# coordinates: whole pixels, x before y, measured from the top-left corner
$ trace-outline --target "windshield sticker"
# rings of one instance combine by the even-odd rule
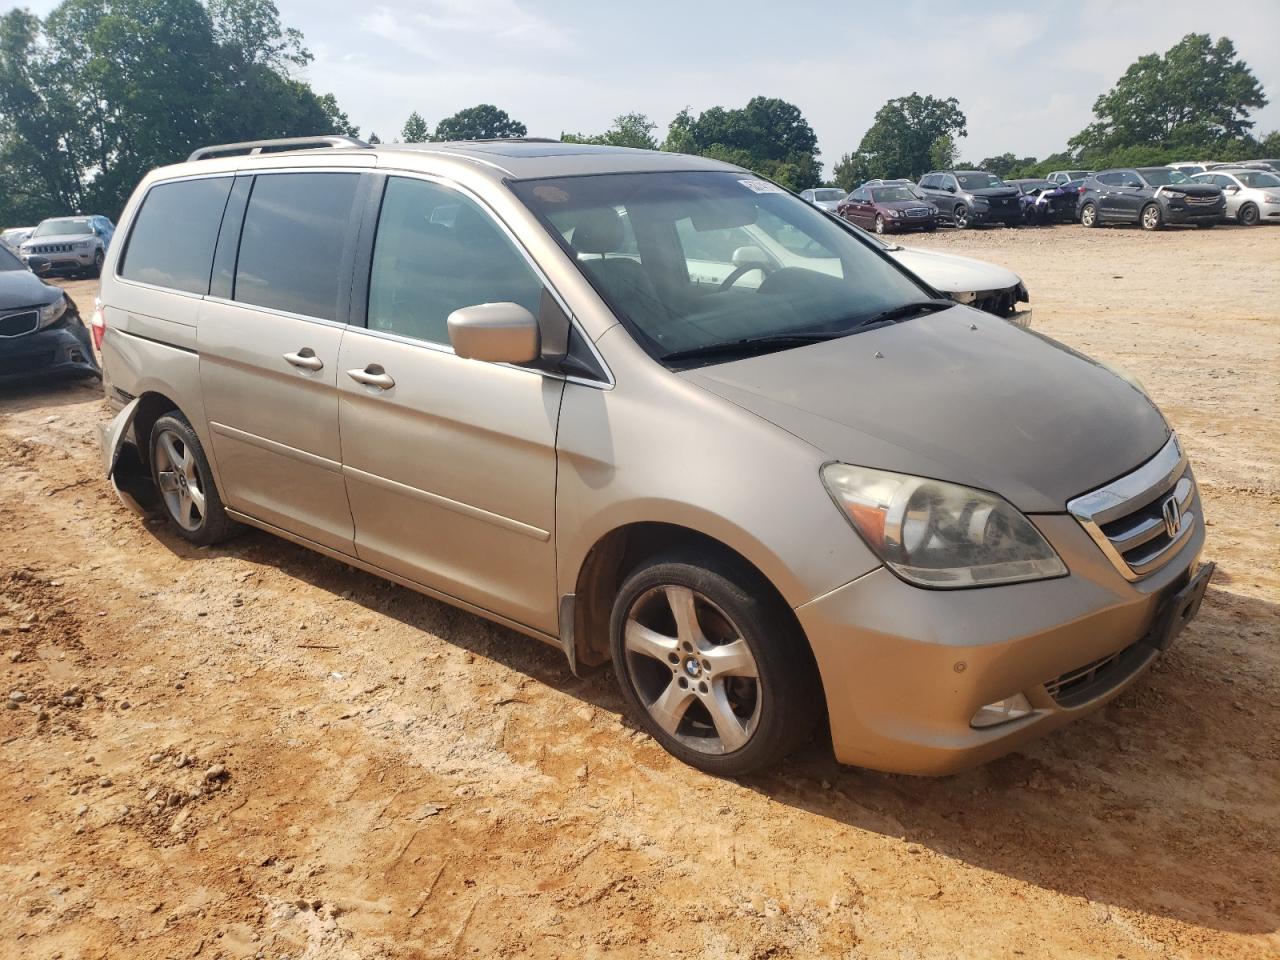
[[[534,188],[534,194],[540,199],[548,203],[563,203],[569,199],[569,194],[561,188],[553,186],[542,185]]]
[[[739,183],[755,193],[760,194],[767,194],[774,193],[781,194],[786,192],[780,187],[767,181],[759,179],[739,179]]]

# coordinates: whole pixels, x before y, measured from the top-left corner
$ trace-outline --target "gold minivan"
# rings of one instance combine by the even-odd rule
[[[939,775],[996,757],[1109,701],[1145,670],[1197,611],[1213,568],[1199,563],[1205,533],[1195,479],[1178,440],[1138,383],[1010,321],[949,301],[852,228],[752,172],[701,157],[534,140],[379,146],[333,138],[199,149],[187,163],[150,172],[130,200],[106,262],[94,331],[102,350],[107,398],[121,411],[103,431],[105,467],[126,503],[164,512],[183,538],[210,545],[247,523],[559,646],[574,670],[611,661],[625,698],[647,730],[675,756],[713,774],[738,775],[776,761],[818,728],[828,730],[839,761],[884,770]]]

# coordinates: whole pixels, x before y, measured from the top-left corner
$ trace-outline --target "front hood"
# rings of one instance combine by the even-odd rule
[[[1156,188],[1156,193],[1182,192],[1194,196],[1213,196],[1223,192],[1217,187],[1212,185],[1198,184],[1173,184]]]
[[[975,310],[958,306],[935,314],[831,341],[688,371],[681,375],[808,442],[834,460],[950,481],[997,492],[1026,512],[1063,512],[1068,500],[1124,474],[1156,453],[1168,438],[1168,427],[1152,403],[1137,389],[1111,371],[1056,342]]]
[[[29,238],[22,244],[23,252],[30,252],[30,248],[42,245],[65,244],[74,244],[95,240],[97,236],[91,233],[78,235],[61,235],[33,238]]]
[[[935,209],[932,204],[927,201],[917,200],[899,200],[895,201],[877,201],[876,206],[883,209],[903,210],[924,208]]]
[[[890,255],[908,270],[917,275],[936,290],[949,294],[966,293],[1006,289],[1021,283],[1018,275],[1002,267],[970,258],[930,250],[905,248],[888,251]]]
[[[45,305],[53,302],[62,295],[60,290],[44,283],[27,270],[0,271],[0,310],[7,310],[15,308]]]

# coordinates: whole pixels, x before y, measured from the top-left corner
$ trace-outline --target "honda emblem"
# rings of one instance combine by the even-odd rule
[[[1180,507],[1176,496],[1170,496],[1163,502],[1161,510],[1167,535],[1171,540],[1176,538],[1181,529],[1182,521]]]

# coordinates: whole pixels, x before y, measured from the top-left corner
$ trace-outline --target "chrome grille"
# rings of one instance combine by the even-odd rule
[[[1186,198],[1186,203],[1200,205],[1217,204],[1219,197],[1212,195],[1201,195],[1189,194]]]
[[[930,216],[931,211],[929,208],[921,207],[916,207],[906,209],[906,215],[911,218],[918,218]]]
[[[33,310],[26,311],[0,316],[0,338],[11,338],[25,335],[37,331],[39,323],[37,311]]]
[[[1138,580],[1155,572],[1165,565],[1191,535],[1198,521],[1193,509],[1195,502],[1195,481],[1189,464],[1174,435],[1159,453],[1133,472],[1105,486],[1069,501],[1067,507],[1120,572],[1130,581]]]
[[[28,253],[42,254],[68,252],[73,251],[73,245],[68,243],[49,243],[33,246],[28,249]]]

